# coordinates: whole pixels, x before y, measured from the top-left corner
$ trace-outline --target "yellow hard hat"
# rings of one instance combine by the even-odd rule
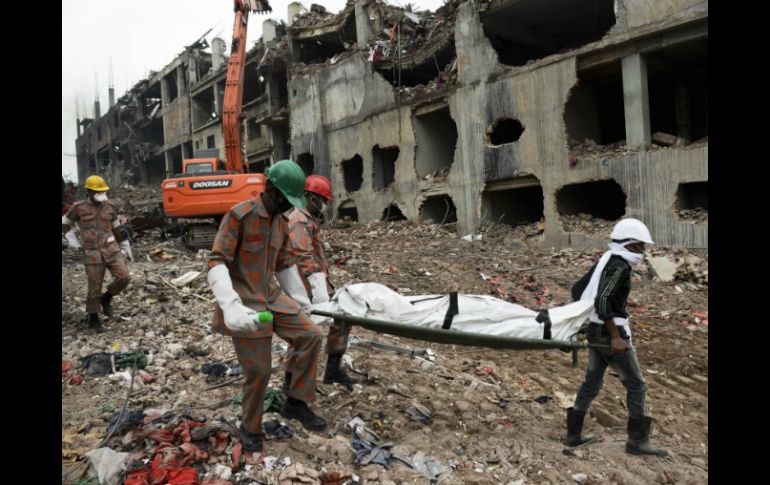
[[[102,177],[96,175],[92,175],[87,178],[85,184],[85,188],[91,190],[98,192],[102,192],[110,190],[105,181]]]

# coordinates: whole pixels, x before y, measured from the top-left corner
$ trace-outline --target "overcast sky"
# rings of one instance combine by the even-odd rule
[[[72,180],[77,178],[75,153],[76,125],[76,99],[80,107],[80,117],[93,117],[94,100],[98,91],[102,115],[108,110],[109,67],[111,62],[116,100],[138,81],[145,78],[150,70],[159,71],[183,50],[183,46],[191,44],[208,30],[214,28],[206,37],[210,44],[213,37],[220,36],[230,45],[234,17],[231,0],[188,0],[181,2],[166,0],[62,0],[62,175]],[[274,12],[267,15],[253,15],[249,17],[248,48],[261,36],[262,21],[267,18],[286,21],[289,0],[269,0]],[[337,13],[345,6],[345,0],[318,0],[299,2],[308,9],[313,2],[322,5],[330,12]],[[419,0],[410,2],[422,9],[434,10],[443,5],[443,0]],[[408,2],[401,0],[387,0],[389,4],[405,6]]]

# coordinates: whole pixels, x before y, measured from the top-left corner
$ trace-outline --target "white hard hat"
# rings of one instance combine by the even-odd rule
[[[618,240],[633,239],[648,244],[655,244],[646,225],[640,220],[632,218],[627,218],[620,221],[615,225],[611,234],[611,239]]]

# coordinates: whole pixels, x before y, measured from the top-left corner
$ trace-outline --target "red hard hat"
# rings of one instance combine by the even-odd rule
[[[332,200],[333,196],[332,197],[331,183],[329,179],[321,175],[309,175],[306,179],[305,191],[317,194],[323,197],[327,200]]]

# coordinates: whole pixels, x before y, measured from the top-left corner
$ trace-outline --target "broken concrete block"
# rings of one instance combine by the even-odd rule
[[[595,405],[591,407],[590,412],[593,417],[596,418],[597,422],[604,427],[611,428],[620,426],[621,422],[601,407]]]
[[[661,132],[655,132],[651,138],[652,142],[665,146],[674,146],[678,147],[687,145],[688,143],[686,139],[665,133]]]
[[[668,257],[664,256],[662,257],[647,257],[646,259],[656,276],[663,282],[668,282],[672,281],[677,270],[684,262],[674,262]]]

